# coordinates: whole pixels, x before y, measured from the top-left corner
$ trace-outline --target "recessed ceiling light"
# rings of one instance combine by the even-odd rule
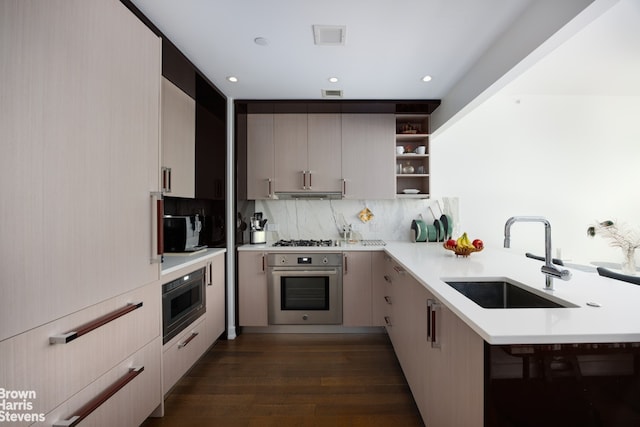
[[[254,43],[261,46],[265,46],[268,45],[268,41],[266,38],[262,37],[257,37],[254,39]]]
[[[423,82],[428,82],[432,80],[432,77],[429,75],[425,75],[422,79]]]
[[[229,76],[228,75],[227,80],[230,82],[234,83],[238,82],[238,78],[234,76]]]
[[[331,77],[327,80],[329,80],[329,82],[334,83],[338,82],[340,80],[336,77]]]

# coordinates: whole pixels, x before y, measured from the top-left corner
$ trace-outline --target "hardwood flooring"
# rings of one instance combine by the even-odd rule
[[[375,427],[390,426],[407,427],[424,425],[386,334],[242,334],[234,340],[221,340],[205,354],[186,376],[182,378],[166,398],[164,418],[148,418],[143,427],[165,426],[218,426],[222,427],[357,426]]]

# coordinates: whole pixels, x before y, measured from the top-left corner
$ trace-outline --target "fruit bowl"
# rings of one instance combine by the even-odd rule
[[[446,249],[454,252],[456,256],[468,257],[471,253],[475,252],[479,252],[483,250],[483,247],[478,248],[468,247],[456,247],[448,246],[445,244],[442,246]]]

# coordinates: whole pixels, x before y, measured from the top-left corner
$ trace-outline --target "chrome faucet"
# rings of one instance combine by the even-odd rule
[[[564,269],[562,270],[553,265],[552,261],[551,228],[549,221],[545,217],[529,216],[515,216],[508,219],[505,224],[504,237],[504,248],[510,248],[510,229],[513,223],[518,222],[540,222],[544,224],[545,228],[545,265],[541,267],[541,271],[545,276],[545,289],[549,290],[553,290],[553,278],[559,278],[563,280],[569,280],[571,277],[571,271]]]

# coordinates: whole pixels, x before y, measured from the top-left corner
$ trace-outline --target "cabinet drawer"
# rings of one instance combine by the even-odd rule
[[[35,425],[40,426],[51,426],[55,423],[60,423],[70,418],[83,406],[115,385],[128,375],[131,369],[137,367],[143,367],[142,371],[119,389],[85,418],[80,425],[97,426],[133,426],[140,425],[162,401],[161,388],[161,337],[158,337],[134,354],[128,357],[83,389],[71,398],[48,413],[44,422]]]
[[[163,391],[165,395],[175,384],[193,365],[200,357],[209,346],[206,339],[206,329],[205,322],[206,314],[195,321],[179,335],[164,346],[163,357]]]
[[[0,370],[0,383],[6,390],[33,390],[38,398],[33,404],[35,412],[48,412],[69,398],[79,390],[85,387],[120,362],[156,338],[160,336],[160,284],[154,283],[117,297],[102,302],[90,307],[6,340],[0,342],[0,359],[2,363]],[[142,303],[140,307],[110,321],[95,329],[64,344],[50,344],[50,338],[77,330],[82,326],[125,307],[132,303]]]

